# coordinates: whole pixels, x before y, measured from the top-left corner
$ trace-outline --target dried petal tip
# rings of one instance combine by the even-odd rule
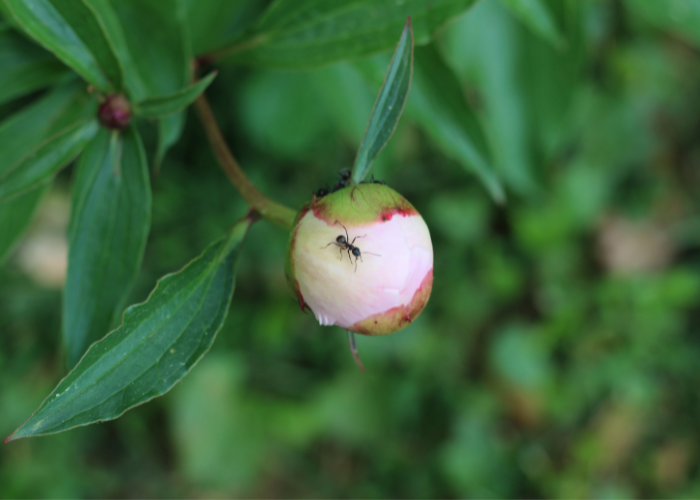
[[[108,129],[123,130],[129,125],[131,117],[131,107],[129,101],[122,95],[111,95],[106,97],[104,102],[99,106],[98,117],[101,124]]]
[[[422,217],[408,201],[388,186],[377,184],[363,184],[339,190],[304,206],[298,215],[290,240],[286,263],[286,274],[290,287],[300,302],[312,310],[322,325],[336,325],[353,332],[369,335],[386,335],[402,329],[418,317],[428,301],[432,288],[433,254],[429,231]]]

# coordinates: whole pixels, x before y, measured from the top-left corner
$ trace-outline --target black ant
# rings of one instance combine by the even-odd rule
[[[344,169],[340,171],[339,175],[340,179],[331,189],[328,184],[314,193],[317,198],[321,198],[329,194],[337,191],[346,187],[351,176],[351,171]]]
[[[350,243],[348,231],[344,226],[337,221],[334,223],[342,225],[347,235],[339,235],[336,240],[329,243],[324,247],[320,248],[326,248],[331,245],[339,246],[340,260],[342,260],[343,250],[347,251],[350,262],[352,265],[352,256],[355,256],[355,273],[357,270],[357,260],[363,261],[361,251],[354,243],[356,239],[365,237],[366,235],[355,237]],[[364,253],[377,256],[381,256],[382,255],[369,252]]]

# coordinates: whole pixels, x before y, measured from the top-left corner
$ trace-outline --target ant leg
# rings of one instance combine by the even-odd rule
[[[348,330],[347,329],[347,334],[348,342],[351,354],[356,364],[360,370],[364,373],[365,371],[364,367],[360,358],[355,338],[354,333]]]
[[[339,249],[339,253],[340,255],[339,260],[342,261],[342,257],[343,253],[342,255],[343,248],[341,246]]]
[[[367,236],[366,234],[361,236],[356,236],[352,241],[350,244],[354,244],[355,240],[359,238],[363,238]]]
[[[344,229],[346,233],[347,242],[348,240],[349,242],[349,235],[347,230],[345,226],[341,224],[340,224]],[[338,222],[337,220],[336,222]]]

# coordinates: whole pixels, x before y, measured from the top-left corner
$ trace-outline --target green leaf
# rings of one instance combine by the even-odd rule
[[[0,125],[0,180],[14,169],[27,157],[37,150],[43,142],[65,129],[74,125],[85,118],[95,114],[96,106],[81,84],[71,82],[55,88],[44,97],[6,119]]]
[[[624,0],[627,8],[653,26],[678,34],[693,43],[696,47],[700,47],[700,3],[692,0],[668,0],[660,1],[638,0]]]
[[[55,82],[69,74],[70,70],[66,67],[52,55],[24,38],[6,26],[0,26],[0,73],[0,105],[13,99],[43,88]]]
[[[493,1],[479,3],[470,13],[449,26],[441,36],[441,48],[450,65],[459,76],[463,87],[467,85],[474,88],[482,101],[484,123],[490,139],[495,163],[504,183],[511,190],[521,195],[535,195],[540,190],[535,175],[532,133],[533,126],[526,90],[522,84],[521,69],[521,50],[524,37],[532,38],[521,29],[516,20],[502,4]],[[465,47],[480,47],[479,51],[465,51]]]
[[[554,16],[545,0],[501,0],[511,11],[518,18],[534,32],[556,47],[560,47],[564,44],[564,39]]]
[[[505,193],[492,164],[490,149],[480,123],[467,101],[458,79],[444,61],[433,45],[416,48],[416,68],[412,98],[406,111],[410,113],[447,155],[460,162],[463,166],[476,174],[484,184],[494,200],[502,204],[505,200]]]
[[[1,203],[0,204],[0,265],[7,258],[29,225],[37,208],[52,184],[46,183],[26,193]]]
[[[186,111],[182,111],[159,120],[158,125],[158,139],[157,148],[154,161],[154,172],[159,173],[161,165],[167,152],[179,139],[184,129],[186,117]]]
[[[119,26],[110,26],[109,31],[114,33],[111,37],[124,41],[126,52],[122,57],[128,60],[132,70],[127,79],[127,85],[132,102],[138,102],[148,98],[172,94],[189,84],[191,80],[192,50],[186,26],[184,7],[181,0],[159,0],[155,1],[133,0],[98,0],[111,5],[123,30],[119,30]]]
[[[44,143],[38,150],[15,167],[0,177],[0,202],[29,191],[39,185],[47,182],[63,167],[75,159],[78,155],[97,132],[100,126],[93,117],[82,121],[65,130],[52,139]]]
[[[106,32],[105,27],[96,10],[85,0],[2,0],[4,9],[22,30],[82,76],[101,90],[107,92],[119,91],[122,87],[123,73],[121,64],[115,53],[114,47]]]
[[[134,108],[135,113],[142,117],[156,119],[165,117],[181,111],[194,101],[211,83],[216,76],[218,72],[212,72],[201,80],[170,95],[148,99],[136,104]]]
[[[396,34],[405,23],[407,17],[411,18],[417,44],[427,44],[437,29],[446,22],[469,8],[476,0],[277,0],[269,8],[255,27],[229,46],[210,54],[215,58],[230,57],[231,61],[261,66],[286,69],[312,68],[343,60],[366,56],[388,50],[394,46]]]
[[[126,74],[126,83],[132,102],[139,102],[151,98],[166,96],[180,91],[191,83],[193,58],[187,22],[191,13],[185,11],[183,0],[159,0],[155,2],[145,2],[141,0],[99,0],[103,2],[111,2],[118,16],[121,25],[129,28],[124,32],[117,26],[109,29],[115,32],[114,38],[124,40],[125,51],[121,56],[132,70]],[[178,141],[186,118],[182,116],[169,116],[160,121],[157,150],[153,170],[157,172],[168,149]],[[215,2],[198,2],[199,8],[206,10]],[[218,16],[226,14],[219,11]],[[153,26],[157,26],[158,30],[153,30]]]
[[[0,123],[0,178],[15,168],[27,157],[33,153],[43,142],[58,132],[75,124],[87,114],[94,114],[95,107],[82,87],[73,82],[57,87],[41,99]],[[31,222],[32,217],[50,184],[46,182],[40,186],[0,203],[0,263],[7,257]]]
[[[233,38],[243,29],[247,27],[249,20],[255,21],[260,14],[261,6],[260,2],[252,2],[248,0],[208,0],[204,2],[200,0],[182,0],[186,13],[185,18],[190,34],[194,54],[203,54],[222,45],[222,43]]]
[[[140,267],[150,227],[151,209],[151,197],[148,168],[140,138],[134,128],[129,128],[122,134],[102,129],[84,151],[79,162],[73,196],[69,240],[68,272],[64,291],[63,310],[63,335],[69,366],[73,367],[84,353],[88,345],[102,337],[118,322],[126,299]]]
[[[208,247],[202,254],[177,273],[166,276],[160,281],[146,302],[127,309],[120,327],[90,347],[73,371],[63,379],[30,419],[5,440],[55,433],[96,422],[117,418],[127,410],[165,393],[184,377],[210,347],[226,316],[234,288],[236,264],[244,237],[251,223],[250,219],[244,219],[235,225],[224,238]]]
[[[405,25],[378,96],[356,158],[353,169],[352,176],[353,183],[359,183],[366,177],[373,161],[390,139],[399,121],[409,93],[413,69],[413,35],[410,18]]]

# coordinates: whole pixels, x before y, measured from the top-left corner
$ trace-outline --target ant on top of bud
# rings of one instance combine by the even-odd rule
[[[317,190],[314,194],[316,198],[321,198],[331,193],[334,193],[348,186],[351,176],[351,171],[347,169],[342,169],[339,173],[339,179],[337,183],[331,189],[327,183],[324,187]],[[361,184],[369,183],[373,184],[377,184],[386,185],[385,182],[374,179],[374,175],[372,175],[370,181],[362,181]]]

